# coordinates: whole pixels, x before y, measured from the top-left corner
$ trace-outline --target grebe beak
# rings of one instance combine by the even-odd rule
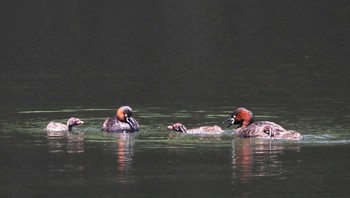
[[[232,125],[233,125],[235,120],[232,116],[232,118],[229,118],[225,121],[222,123],[229,122],[231,122],[225,127],[228,128]]]
[[[184,126],[182,126],[184,125],[180,126],[180,131],[184,133],[186,133],[187,132]]]
[[[126,117],[126,121],[134,130],[137,126],[137,121],[132,117]]]

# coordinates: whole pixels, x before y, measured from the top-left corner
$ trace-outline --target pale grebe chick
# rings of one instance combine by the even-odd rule
[[[180,123],[177,123],[167,126],[168,129],[171,130],[180,132],[190,134],[221,134],[224,132],[220,127],[216,125],[212,126],[204,126],[196,128],[189,129],[185,129],[187,128],[182,124]]]
[[[84,123],[84,122],[77,118],[73,117],[71,117],[67,122],[67,124],[66,125],[61,123],[55,122],[52,121],[48,123],[47,128],[46,126],[47,131],[72,131],[72,129],[73,127]]]

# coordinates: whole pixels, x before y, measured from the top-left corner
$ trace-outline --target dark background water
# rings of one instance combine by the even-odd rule
[[[262,1],[253,0],[245,1],[73,1],[2,1],[0,8],[0,82],[1,110],[0,114],[1,176],[0,194],[8,197],[69,196],[123,196],[127,197],[164,196],[168,197],[193,196],[275,196],[277,192],[287,196],[345,196],[350,192],[345,185],[349,182],[349,161],[347,155],[349,147],[350,90],[349,85],[349,18],[350,4],[345,1],[312,0]],[[190,127],[221,123],[235,107],[244,106],[253,110],[258,120],[267,119],[301,132],[305,138],[300,142],[271,142],[234,139],[229,133],[219,138],[181,136],[168,139],[167,124],[179,121]],[[141,123],[141,133],[134,135],[115,135],[99,133],[99,128],[104,118],[114,113],[116,107],[128,104],[134,109],[136,119]],[[52,138],[44,129],[49,120],[64,121],[73,114],[87,122],[74,133]]]

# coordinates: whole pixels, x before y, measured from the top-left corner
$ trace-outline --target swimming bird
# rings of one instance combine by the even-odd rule
[[[167,126],[168,129],[171,130],[180,132],[190,134],[221,134],[224,132],[220,127],[216,125],[212,126],[202,126],[197,128],[187,129],[186,128],[183,124],[179,123],[177,123]]]
[[[73,127],[84,123],[84,122],[77,118],[73,117],[72,117],[70,118],[69,118],[66,125],[62,123],[54,122],[52,121],[48,123],[47,128],[46,126],[47,131],[72,131],[72,129]]]
[[[243,107],[235,109],[227,121],[231,123],[226,127],[230,127],[232,125],[238,125],[234,132],[234,135],[239,137],[246,138],[254,138],[252,137],[260,138],[279,139],[298,140],[302,139],[301,134],[295,131],[291,130],[286,130],[281,126],[273,122],[267,121],[261,121],[253,122],[253,113],[249,110]]]
[[[110,117],[105,120],[102,126],[102,131],[109,132],[138,132],[139,130],[139,126],[138,122],[134,119],[133,114],[131,107],[127,106],[123,106],[119,108],[118,109],[115,116]]]

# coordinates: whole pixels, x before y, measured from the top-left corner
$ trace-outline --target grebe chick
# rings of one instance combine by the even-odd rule
[[[133,114],[132,109],[128,106],[121,106],[117,111],[115,116],[110,117],[105,120],[102,126],[102,131],[107,132],[120,132],[118,133],[127,132],[138,132],[139,130],[139,125],[137,121],[133,118]]]
[[[66,125],[61,123],[55,122],[52,121],[48,123],[47,128],[46,126],[47,131],[72,131],[72,129],[73,127],[84,123],[84,122],[77,118],[73,117],[72,117],[70,118],[69,118]]]
[[[196,128],[190,129],[186,129],[186,128],[183,124],[179,123],[177,123],[167,126],[168,129],[171,130],[180,132],[190,134],[221,134],[224,132],[220,127],[216,125],[212,126],[204,126]]]
[[[291,130],[286,130],[281,126],[273,122],[267,121],[261,121],[253,122],[253,113],[245,108],[241,107],[233,111],[233,112],[228,120],[231,123],[226,127],[230,127],[232,125],[238,125],[234,132],[234,135],[240,137],[244,138],[248,138],[255,137],[260,138],[279,139],[298,140],[302,139],[301,134],[295,131]]]

